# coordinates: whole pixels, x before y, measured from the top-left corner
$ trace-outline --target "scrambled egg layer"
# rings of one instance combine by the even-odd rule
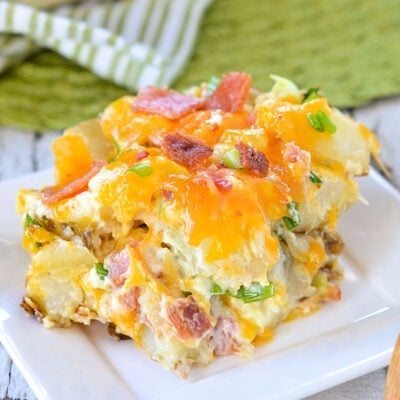
[[[27,276],[24,308],[36,314],[47,327],[68,325],[72,322],[87,324],[93,319],[108,323],[114,335],[132,337],[136,344],[164,366],[186,377],[192,364],[207,365],[214,357],[229,354],[249,356],[254,347],[270,340],[278,323],[315,312],[323,302],[340,299],[339,281],[342,275],[336,260],[343,245],[335,229],[338,217],[359,198],[354,176],[368,174],[370,153],[378,153],[379,147],[371,131],[331,107],[321,93],[305,101],[305,92],[284,80],[279,80],[270,93],[252,92],[241,112],[229,112],[219,109],[199,109],[174,120],[158,113],[132,111],[135,97],[124,97],[111,104],[98,119],[90,120],[68,130],[54,142],[56,184],[51,189],[52,193],[63,193],[90,172],[95,160],[106,160],[90,178],[84,188],[51,202],[45,200],[45,190],[20,190],[17,209],[24,219],[24,245],[33,255]],[[178,132],[213,150],[205,162],[192,169],[173,159],[162,145],[166,135]],[[257,154],[262,153],[268,163],[268,172],[260,176],[243,167],[235,152],[239,144]],[[322,131],[311,122],[314,115],[326,117],[329,125]],[[194,97],[203,98],[210,88],[206,84],[189,91]],[[233,156],[233,166],[227,159],[228,154]]]

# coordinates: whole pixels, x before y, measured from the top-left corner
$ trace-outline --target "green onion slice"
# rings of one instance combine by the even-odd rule
[[[38,227],[42,227],[41,226],[40,222],[35,219],[28,214],[30,213],[27,213],[25,217],[24,223],[24,227],[25,229],[31,227],[29,226],[34,225]]]
[[[95,263],[94,266],[96,270],[96,272],[100,279],[103,280],[108,276],[108,270],[105,268],[103,263],[99,262],[97,263]]]
[[[301,222],[300,215],[298,211],[298,206],[300,205],[296,202],[293,201],[287,204],[288,213],[288,216],[283,216],[283,221],[287,229],[291,231],[297,227],[300,223]]]
[[[209,94],[213,93],[216,89],[218,86],[220,82],[220,79],[215,76],[212,76],[207,83],[208,89]]]
[[[312,171],[310,171],[309,176],[310,181],[315,184],[321,184],[322,182],[322,180]]]
[[[331,134],[335,133],[336,131],[336,127],[328,116],[324,111],[320,110],[317,113],[318,118],[321,122],[324,127],[324,131],[325,130]]]
[[[318,131],[322,132],[325,130],[324,127],[317,114],[309,113],[307,114],[307,118],[312,127]]]
[[[274,296],[275,292],[275,286],[271,283],[266,286],[262,285],[258,282],[252,282],[252,284],[247,287],[241,286],[236,295],[232,296],[242,300],[246,303],[249,303],[258,301]]]
[[[307,118],[312,127],[317,130],[321,132],[327,131],[328,133],[332,134],[336,132],[336,127],[328,116],[324,111],[320,110],[319,110],[315,113],[309,113],[307,114]]]
[[[300,93],[298,88],[295,83],[288,79],[277,75],[272,74],[271,76],[270,74],[271,79],[275,81],[275,82],[271,90],[271,93],[279,97],[294,96],[300,100]]]
[[[132,173],[132,172],[143,178],[152,175],[153,171],[150,161],[146,160],[147,161],[143,161],[136,164],[132,167],[127,170],[126,173]]]
[[[301,102],[305,103],[312,100],[319,98],[318,91],[319,93],[319,88],[309,88],[305,94],[304,93],[303,101]]]
[[[234,169],[239,169],[243,168],[243,167],[240,160],[240,153],[238,149],[234,148],[232,149],[223,155],[222,160],[227,168]]]
[[[275,292],[275,287],[273,283],[269,283],[269,285],[262,285],[258,282],[252,282],[250,286],[246,287],[242,285],[239,289],[236,294],[235,294],[228,290],[224,290],[218,285],[214,283],[211,288],[211,293],[213,294],[220,295],[225,294],[230,296],[241,300],[245,303],[249,303],[263,300],[270,297],[274,296]]]
[[[214,283],[213,283],[211,287],[210,292],[213,294],[224,294],[230,291],[224,291],[218,284]]]
[[[109,161],[109,163],[116,161],[121,153],[121,148],[118,142],[114,139],[113,138],[112,144],[113,142],[114,150],[114,155]]]

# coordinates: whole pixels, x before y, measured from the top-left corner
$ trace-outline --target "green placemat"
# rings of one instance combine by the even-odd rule
[[[255,85],[264,90],[271,87],[269,75],[273,73],[291,78],[301,87],[319,86],[331,103],[339,107],[352,107],[361,105],[376,98],[400,93],[400,0],[318,0],[215,0],[204,18],[193,56],[186,69],[173,86],[177,88],[183,88],[207,79],[212,75],[219,75],[232,70],[244,71],[253,75]],[[6,74],[0,80],[0,123],[34,129],[60,129],[97,113],[111,100],[127,91],[94,77],[90,73],[67,62],[53,54],[45,53],[35,56]],[[52,63],[58,64],[54,73]]]
[[[112,101],[121,96],[127,94],[127,90],[99,78],[89,71],[84,69],[52,52],[45,51],[32,56],[25,62],[14,68],[3,76],[0,80],[0,125],[12,126],[28,130],[43,131],[60,130],[96,115]]]
[[[217,0],[204,19],[199,42],[185,73],[175,84],[182,88],[208,78],[212,74],[217,75],[230,70],[238,70],[245,71],[253,75],[255,85],[263,89],[268,89],[272,86],[268,75],[272,73],[290,78],[302,87],[316,86],[321,88],[332,104],[341,107],[352,107],[361,105],[377,97],[400,94],[400,0],[394,0],[251,0]]]

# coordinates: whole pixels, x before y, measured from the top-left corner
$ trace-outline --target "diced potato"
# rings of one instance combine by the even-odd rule
[[[83,275],[90,270],[97,260],[85,247],[79,246],[72,242],[68,242],[61,239],[56,239],[33,256],[32,264],[28,273],[27,286],[27,295],[35,301],[39,306],[41,312],[48,320],[61,325],[68,325],[70,318],[84,301],[84,295],[81,282]]]

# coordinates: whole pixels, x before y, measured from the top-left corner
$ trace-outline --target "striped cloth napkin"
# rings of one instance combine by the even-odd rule
[[[26,4],[0,0],[0,73],[20,62],[40,48],[48,48],[92,71],[97,75],[134,91],[145,85],[169,85],[183,69],[192,51],[202,17],[211,0],[126,0],[112,1],[108,0],[88,1],[82,3],[61,5],[50,10],[38,9]]]

